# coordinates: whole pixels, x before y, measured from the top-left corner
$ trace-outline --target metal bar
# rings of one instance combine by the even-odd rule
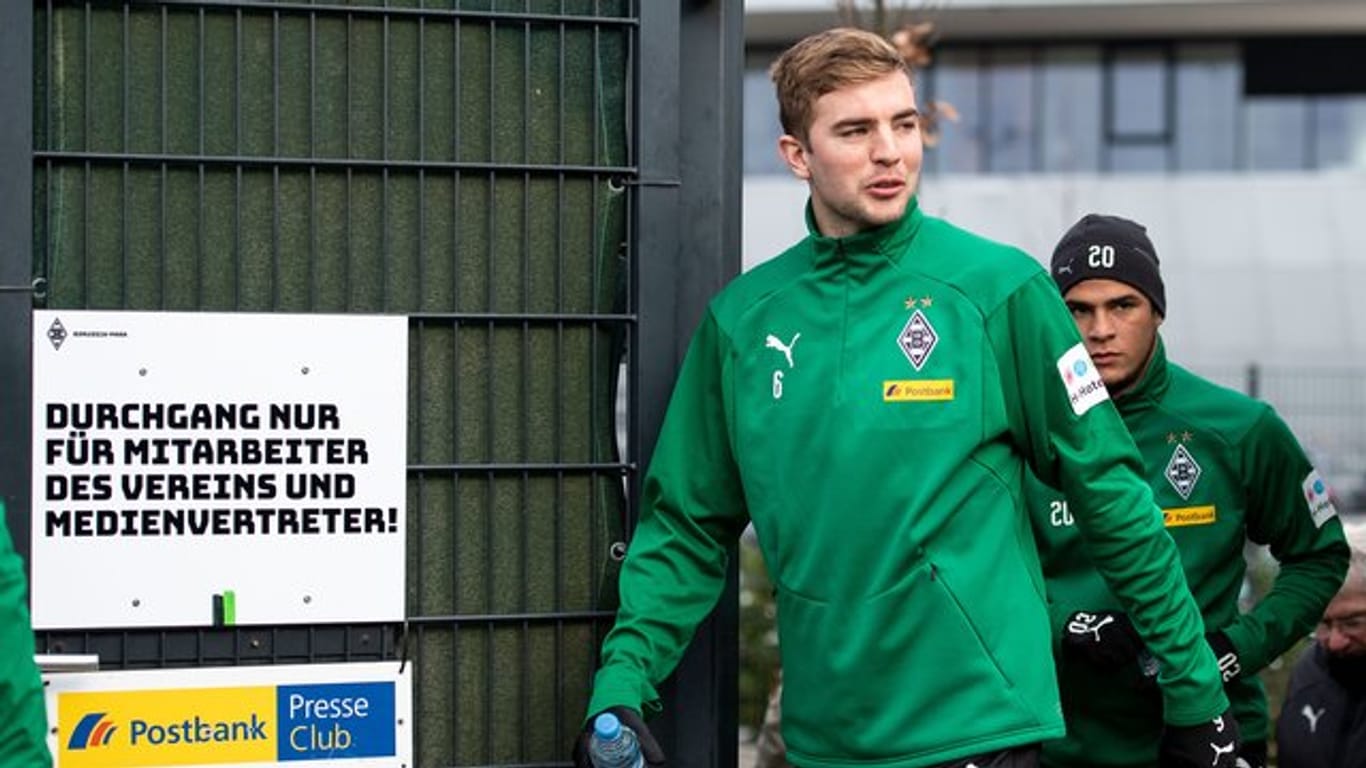
[[[124,0],[132,5],[147,5],[167,3],[180,7],[207,9],[243,9],[255,11],[278,11],[291,14],[317,13],[352,16],[428,18],[485,21],[505,21],[552,24],[560,22],[587,25],[634,27],[639,25],[638,19],[630,16],[603,16],[599,11],[596,15],[554,14],[526,12],[468,10],[463,9],[415,8],[404,8],[387,6],[351,6],[332,3],[270,2],[263,0],[158,0]]]
[[[280,285],[283,273],[282,258],[280,245],[281,213],[281,200],[280,167],[277,165],[272,168],[272,206],[271,239],[272,270],[270,291],[271,299],[270,308],[277,311],[281,308],[281,297]],[[271,16],[272,54],[272,108],[271,112],[272,126],[272,152],[278,155],[281,147],[280,122],[280,14],[276,12]]]
[[[83,232],[82,243],[82,292],[78,306],[84,307],[89,305],[91,287],[90,251],[91,231],[91,196],[92,174],[91,164],[87,161],[84,166],[84,173],[82,223]],[[83,84],[83,100],[82,105],[84,128],[81,145],[88,150],[91,142],[92,126],[91,103],[92,10],[89,1],[84,7]]]
[[[635,465],[625,462],[471,462],[441,464],[412,464],[407,467],[408,473],[425,472],[446,472],[470,474],[487,472],[501,474],[528,473],[569,473],[620,474],[633,469]]]
[[[122,165],[121,176],[121,199],[119,205],[121,221],[120,246],[120,267],[121,271],[120,298],[120,307],[129,307],[130,258],[129,217],[129,203],[130,191],[129,166],[125,161]],[[129,107],[130,89],[130,82],[129,70],[131,66],[129,9],[125,4],[122,15],[122,58],[120,73],[122,90],[121,97],[121,148],[126,153],[129,148],[131,111]]]
[[[343,297],[345,311],[352,308],[352,269],[354,258],[352,251],[352,188],[353,172],[356,167],[354,161],[350,160],[354,153],[352,116],[353,106],[352,102],[353,80],[352,45],[354,33],[354,14],[348,13],[346,19],[346,43],[345,150],[346,160],[341,161],[340,165],[345,168],[346,181],[345,188],[345,201],[346,223],[344,230],[345,241],[343,251],[345,255],[343,278]]]
[[[162,154],[43,150],[32,153],[35,160],[72,163],[117,164],[157,166],[163,163],[170,165],[188,165],[299,168],[375,170],[447,170],[518,174],[559,174],[639,178],[639,168],[630,166],[592,165],[559,165],[547,164],[353,158],[301,157],[272,157],[261,155]],[[620,182],[626,184],[676,186],[675,180],[642,180],[633,181],[628,180]]]
[[[241,310],[242,236],[241,232],[242,218],[242,166],[238,165],[235,169],[234,211],[234,226],[232,270],[233,280],[233,309]],[[234,32],[233,99],[234,149],[235,154],[241,154],[241,116],[242,108],[241,91],[242,47],[242,13],[239,8],[235,14]]]
[[[386,167],[381,170],[380,231],[381,236],[380,287],[380,310],[388,310],[390,306],[389,285],[389,269],[392,256],[390,247],[389,178],[390,169]],[[389,104],[390,64],[389,37],[389,26],[390,16],[386,13],[381,19],[381,85],[380,89],[381,109],[381,156],[386,162],[389,157],[389,127],[390,123]]]
[[[580,611],[461,614],[432,614],[410,617],[407,622],[414,625],[427,626],[450,624],[538,624],[559,622],[563,623],[591,621],[615,615],[615,611],[589,611]]]
[[[45,8],[46,72],[44,83],[43,101],[45,134],[43,146],[49,148],[64,145],[66,141],[58,132],[53,123],[52,88],[51,81],[55,66],[55,38],[52,0],[47,0]],[[44,176],[45,202],[43,211],[45,236],[41,245],[41,275],[47,286],[51,285],[53,259],[51,244],[55,237],[52,231],[54,198],[53,164],[49,161],[44,161]],[[14,114],[13,119],[22,120],[21,114]],[[28,552],[28,545],[24,543],[24,552]],[[41,306],[47,306],[45,299]]]
[[[452,437],[453,443],[451,455],[455,458],[460,458],[461,414],[460,409],[462,382],[460,375],[461,352],[460,337],[461,327],[457,324],[452,335],[451,404],[452,412]],[[459,654],[460,635],[455,626],[451,626],[451,649],[450,653],[451,683],[454,690],[451,696],[453,723],[459,723],[462,719],[462,705]],[[462,540],[462,524],[461,473],[455,473],[451,480],[452,488],[450,505],[452,541],[458,552],[459,544]],[[460,565],[464,558],[457,556],[451,558],[452,584],[458,586],[461,582]],[[460,744],[460,728],[451,727],[451,755],[458,755]],[[451,609],[456,612],[461,610],[459,589],[452,589]]]
[[[58,135],[53,123],[52,89],[52,76],[55,71],[55,37],[53,17],[53,0],[46,0],[44,26],[44,33],[46,41],[45,57],[46,61],[46,73],[44,79],[43,104],[45,133],[42,147],[48,149],[63,145],[62,137]],[[47,252],[47,243],[44,243],[44,251]]]
[[[204,308],[206,291],[204,271],[204,263],[207,252],[207,238],[205,216],[205,167],[203,163],[197,163],[197,213],[196,236],[197,244],[196,273],[196,307]],[[201,156],[205,153],[206,66],[205,40],[206,36],[204,10],[200,9],[197,20],[197,148],[198,152]]]
[[[495,665],[493,632],[497,624],[501,622],[501,618],[495,615],[485,623],[483,635],[484,641],[485,663],[483,700],[484,718],[485,724],[483,746],[484,764],[493,765],[493,754],[491,732],[491,725],[494,721],[494,708],[493,703],[495,695],[493,682]],[[488,581],[491,598],[491,588],[492,578]],[[485,493],[491,497],[492,493],[491,489]],[[485,572],[492,573],[491,569]]]
[[[522,509],[519,545],[521,589],[519,607],[525,613],[529,608],[531,590],[529,560],[531,553],[530,474],[522,471],[519,476],[519,499]],[[521,401],[520,454],[524,460],[530,456],[531,391],[530,382],[532,377],[531,326],[524,321],[521,325],[521,345],[522,353],[519,395]],[[522,281],[521,311],[527,311],[531,304],[531,251],[530,224],[532,216],[530,174],[522,174],[522,231],[521,235]],[[532,113],[531,24],[524,24],[522,28],[523,41],[522,104],[522,161],[529,162],[531,155],[530,141]],[[529,722],[530,676],[531,660],[528,622],[522,621],[519,636],[519,701],[523,722]],[[528,754],[530,729],[520,729],[520,755],[524,758]]]
[[[452,26],[452,120],[450,157],[455,164],[459,162],[461,151],[461,79],[460,74],[462,27],[461,20],[457,18]],[[459,235],[460,203],[462,176],[459,168],[455,166],[452,170],[452,197],[450,223],[450,234],[452,246],[451,285],[452,292],[450,309],[454,311],[460,307],[461,239]]]
[[[415,538],[415,550],[416,574],[425,573],[425,537],[421,533],[425,528],[424,523],[426,504],[426,473],[422,471],[409,471],[408,476],[415,479],[417,490],[417,503],[415,512],[417,519],[417,530],[419,534]],[[424,357],[426,324],[419,322],[415,330],[417,340],[415,352],[415,370],[421,371],[425,370]],[[421,412],[425,410],[426,394],[423,376],[418,375],[415,382],[414,406]],[[413,439],[416,445],[419,460],[423,458],[424,436],[424,419],[416,419],[416,434]],[[421,613],[421,607],[412,612]]]
[[[487,224],[486,300],[485,307],[490,312],[495,311],[495,296],[494,289],[496,277],[495,265],[498,257],[496,220],[497,214],[497,179],[495,173],[491,170],[485,173],[488,187]],[[497,70],[497,22],[491,22],[489,26],[488,61],[488,80],[486,84],[488,99],[487,145],[489,158],[497,158],[497,134],[495,117],[497,100],[494,95],[498,93]],[[489,351],[492,355],[493,342],[492,331],[490,327]],[[492,415],[490,410],[490,424]]]
[[[158,247],[158,258],[159,264],[158,281],[159,303],[162,310],[168,309],[166,279],[168,270],[167,257],[168,251],[166,237],[168,226],[167,200],[168,196],[168,167],[163,163],[160,168]],[[160,151],[164,154],[168,152],[168,113],[167,102],[168,80],[167,76],[168,18],[167,11],[164,6],[161,10],[159,29],[160,33],[158,71],[159,93],[159,125]]]
[[[427,248],[426,243],[426,189],[425,185],[426,169],[419,169],[417,179],[417,253],[416,264],[417,306],[408,309],[418,309],[423,302],[422,297],[425,293],[421,288],[426,285]],[[425,18],[418,18],[417,64],[417,155],[419,163],[425,160],[425,130],[426,126],[425,113],[426,69],[425,65],[426,49]]]
[[[564,573],[566,497],[565,472],[557,471],[555,475],[553,572],[556,576],[553,591],[553,609],[561,612],[565,604],[564,579],[558,575]],[[564,174],[556,174],[555,232],[555,313],[564,313],[566,285],[565,226],[566,195]],[[558,25],[556,124],[556,159],[562,165],[565,160],[566,132],[566,61],[567,31],[565,23]],[[554,674],[556,682],[554,696],[555,712],[563,712],[566,708],[567,671],[564,624],[555,624],[554,655]],[[554,442],[553,460],[558,463],[563,461],[565,449],[566,418],[568,410],[564,388],[556,388],[553,408]],[[561,321],[555,323],[555,369],[564,370],[565,348],[565,323]],[[554,718],[554,739],[557,744],[565,743],[561,717]],[[565,3],[561,0],[561,11]]]
[[[6,101],[6,114],[0,121],[0,177],[0,244],[0,284],[33,285],[34,227],[34,166],[31,156],[34,145],[34,86],[35,3],[9,3],[0,5],[0,92]],[[33,295],[5,292],[0,299],[0,353],[0,380],[5,381],[5,395],[0,400],[0,434],[5,435],[5,460],[0,463],[0,497],[5,501],[5,513],[0,516],[0,524],[8,523],[15,550],[22,554],[22,570],[31,577],[31,449],[32,427],[30,416],[32,388],[30,343],[33,337]],[[51,61],[52,20],[50,3],[47,8],[48,61]],[[49,220],[51,203],[51,170],[47,177]],[[45,127],[50,145],[53,130],[50,117]],[[48,69],[45,85],[50,89],[52,68]],[[42,243],[44,260],[48,260],[47,243]],[[43,93],[44,102],[50,102],[50,94]]]
[[[317,168],[309,167],[309,215],[308,296],[307,307],[311,310],[318,309],[318,266],[317,227],[318,213]],[[316,156],[317,111],[317,14],[309,13],[309,84],[308,155],[311,159]]]

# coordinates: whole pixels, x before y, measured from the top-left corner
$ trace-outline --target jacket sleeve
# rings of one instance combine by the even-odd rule
[[[731,441],[730,345],[709,311],[693,338],[677,380],[643,486],[640,520],[631,540],[619,579],[620,605],[614,627],[603,641],[602,664],[596,676],[588,714],[619,704],[652,714],[659,710],[657,685],[674,669],[700,623],[714,607],[723,589],[729,551],[748,520]]]
[[[1228,708],[1213,655],[1203,640],[1204,625],[1187,585],[1175,545],[1163,528],[1159,511],[1142,476],[1141,457],[1119,415],[1102,388],[1098,393],[1090,383],[1098,380],[1073,321],[1050,278],[1041,271],[1020,286],[988,318],[988,332],[1003,385],[1003,400],[1014,437],[1039,479],[1065,493],[1090,558],[1160,664],[1165,722],[1175,725],[1191,725],[1211,720]]]
[[[28,598],[22,560],[14,550],[5,523],[5,505],[0,500],[0,714],[0,765],[44,768],[52,764],[46,741],[48,724],[41,677],[34,660],[34,637],[28,612]]]
[[[1222,629],[1234,646],[1245,674],[1264,667],[1310,632],[1341,584],[1348,565],[1349,553],[1339,521],[1324,490],[1318,494],[1311,493],[1317,474],[1290,430],[1269,406],[1240,446],[1241,473],[1247,506],[1247,535],[1254,542],[1268,545],[1280,568],[1270,590],[1251,611]]]

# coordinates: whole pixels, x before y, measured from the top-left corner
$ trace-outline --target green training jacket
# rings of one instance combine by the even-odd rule
[[[620,614],[604,645],[589,712],[615,705],[658,710],[656,686],[669,674],[722,590],[727,548],[751,519],[775,589],[784,677],[783,731],[792,763],[810,768],[916,767],[1061,736],[1062,726],[1039,562],[1023,501],[1025,464],[1084,499],[1075,511],[1094,553],[1166,666],[1167,719],[1180,725],[1208,721],[1228,707],[1198,616],[1140,470],[1139,455],[1105,392],[1051,279],[1031,257],[926,216],[912,203],[900,221],[840,239],[817,235],[808,205],[808,238],[734,281],[711,302],[686,354],[643,487],[641,516],[620,575]]]
[[[1185,575],[1209,631],[1223,630],[1238,655],[1242,673],[1225,686],[1245,743],[1267,739],[1266,694],[1256,673],[1310,632],[1341,583],[1348,561],[1348,550],[1326,488],[1290,431],[1269,405],[1208,382],[1167,361],[1160,337],[1150,365],[1133,388],[1116,399],[1117,407],[1143,455],[1147,479],[1179,551]],[[1137,666],[1103,671],[1058,657],[1059,677],[1068,737],[1045,745],[1044,763],[1059,766],[1155,766],[1162,703]],[[1065,621],[1074,611],[1124,610],[1094,568],[1083,546],[1076,501],[1090,493],[1084,489],[1064,496],[1033,479],[1027,486],[1031,517],[1039,539],[1055,637],[1060,637]],[[1240,614],[1238,601],[1245,574],[1244,542],[1266,544],[1281,566],[1270,591],[1249,613]]]
[[[28,611],[28,596],[22,561],[14,550],[5,522],[5,505],[0,499],[0,767],[45,768],[53,763],[46,743],[47,721],[41,678],[34,660],[35,642]]]

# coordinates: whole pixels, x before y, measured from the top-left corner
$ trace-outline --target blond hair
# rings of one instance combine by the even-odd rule
[[[912,78],[910,67],[892,43],[873,33],[855,28],[840,27],[813,34],[801,40],[785,51],[772,65],[770,74],[776,88],[781,123],[784,132],[806,142],[815,103],[821,96],[849,85],[865,83],[899,71]]]

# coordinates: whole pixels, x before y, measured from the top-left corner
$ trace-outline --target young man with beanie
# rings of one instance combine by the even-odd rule
[[[1204,618],[1206,643],[1215,653],[1243,740],[1240,765],[1265,766],[1268,727],[1266,695],[1256,673],[1307,634],[1338,587],[1347,563],[1347,548],[1327,487],[1290,431],[1270,406],[1204,380],[1167,360],[1159,329],[1168,308],[1157,253],[1143,226],[1121,217],[1089,214],[1064,233],[1052,256],[1051,271],[1110,395],[1141,452],[1147,480],[1166,529],[1178,547],[1186,579]],[[1086,550],[1076,508],[1092,490],[1074,487],[1063,493],[1031,479],[1026,500],[1039,544],[1048,597],[1067,737],[1044,745],[1045,766],[1160,766],[1157,743],[1162,729],[1162,701],[1153,677],[1163,672]],[[1239,612],[1238,598],[1245,576],[1244,546],[1247,541],[1267,545],[1281,567],[1269,592],[1246,615]]]
[[[1351,562],[1344,583],[1327,607],[1315,631],[1315,641],[1302,655],[1294,667],[1276,726],[1277,761],[1280,768],[1366,768],[1366,522],[1347,526],[1346,534],[1351,550]]]
[[[1238,739],[1213,655],[1201,640],[1201,621],[1140,470],[1140,459],[1048,275],[1030,256],[923,214],[915,199],[923,147],[911,73],[895,47],[872,32],[838,28],[806,38],[780,56],[773,69],[784,130],[778,148],[793,174],[809,186],[808,235],[781,255],[736,278],[710,303],[686,353],[642,489],[640,519],[619,576],[621,608],[604,644],[586,721],[609,710],[638,732],[649,764],[666,760],[644,719],[660,710],[658,689],[723,591],[729,549],[751,520],[775,588],[784,679],[782,730],[790,763],[805,768],[1023,767],[1037,765],[1038,743],[1063,734],[1038,557],[1022,497],[1026,468],[1077,495],[1074,514],[1087,535],[1088,550],[1163,667],[1163,752],[1175,766],[1232,767]],[[587,732],[576,741],[575,763],[587,767]]]

